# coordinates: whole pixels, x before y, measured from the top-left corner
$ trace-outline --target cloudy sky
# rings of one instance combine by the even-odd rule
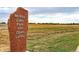
[[[34,23],[79,23],[79,7],[29,7],[25,8],[27,7],[23,7],[29,11],[29,22]],[[8,19],[10,14],[14,12],[16,9],[16,7],[1,7],[0,10],[0,22],[5,21],[6,23]]]

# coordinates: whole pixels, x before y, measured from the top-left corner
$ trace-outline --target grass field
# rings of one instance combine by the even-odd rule
[[[79,25],[59,25],[45,24],[29,24],[28,39],[27,45],[28,51],[44,52],[52,52],[50,51],[55,52],[70,52],[75,51],[77,47],[79,44]],[[9,38],[7,26],[5,25],[0,25],[0,51],[10,51],[10,47],[8,46],[10,46],[9,42]]]
[[[10,47],[8,46],[10,46],[9,42],[10,44],[9,39],[8,29],[6,25],[1,25],[0,23],[0,49],[1,53],[3,51],[10,51]]]

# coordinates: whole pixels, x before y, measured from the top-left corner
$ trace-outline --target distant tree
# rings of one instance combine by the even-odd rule
[[[5,22],[1,22],[1,24],[7,24]]]

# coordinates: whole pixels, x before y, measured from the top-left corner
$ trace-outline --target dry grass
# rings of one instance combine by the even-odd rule
[[[0,25],[0,51],[10,51],[10,47],[8,46],[10,46],[9,41],[9,37],[8,30],[6,25]]]

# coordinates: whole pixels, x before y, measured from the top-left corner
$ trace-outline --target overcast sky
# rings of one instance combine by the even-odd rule
[[[34,23],[79,23],[79,7],[29,7],[25,8],[27,7],[23,7],[29,11],[29,22]],[[5,21],[6,23],[8,19],[10,14],[14,12],[16,9],[15,7],[4,7],[0,8],[0,22]]]

